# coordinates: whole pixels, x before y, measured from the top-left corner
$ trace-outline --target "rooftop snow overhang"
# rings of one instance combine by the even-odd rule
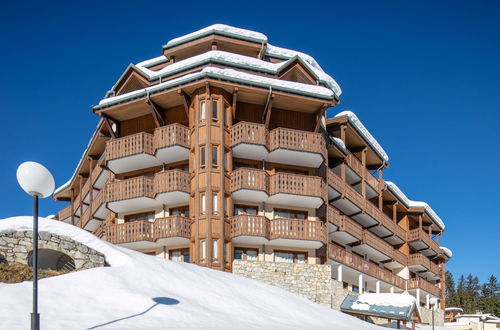
[[[420,319],[420,313],[416,305],[416,301],[414,300],[404,305],[392,305],[388,302],[375,303],[373,302],[367,302],[363,300],[363,296],[370,295],[386,296],[390,294],[382,294],[371,293],[358,296],[349,295],[345,298],[340,307],[341,311],[351,314],[364,315],[379,317],[396,320],[404,320],[408,321],[413,319],[413,314],[416,314],[417,319]],[[412,296],[403,294],[391,294],[394,295],[400,295],[409,296],[408,300],[411,301]]]
[[[409,208],[413,208],[422,209],[429,217],[441,230],[445,230],[445,225],[443,221],[431,207],[427,203],[418,201],[413,201],[408,198],[399,188],[394,182],[386,181],[387,188],[403,203],[405,207]]]
[[[281,92],[289,94],[303,96],[316,99],[327,104],[335,103],[334,92],[325,87],[305,84],[287,81],[261,76],[251,74],[230,69],[223,69],[209,66],[204,68],[199,72],[192,73],[152,86],[117,96],[111,97],[101,100],[99,104],[93,107],[94,112],[100,111],[115,105],[144,97],[148,94],[152,95],[156,93],[171,89],[180,88],[187,84],[208,78],[247,86],[254,87]]]
[[[442,246],[440,246],[440,248],[443,252],[448,258],[452,258],[453,254],[451,250],[449,248]]]
[[[261,44],[267,43],[268,38],[264,34],[257,32],[249,30],[234,27],[222,24],[214,24],[199,30],[177,38],[172,39],[165,44],[162,48],[164,49],[169,49],[182,44],[214,34],[228,37],[241,40],[253,42]]]
[[[345,119],[341,122],[346,122],[350,123],[353,128],[368,146],[372,149],[375,154],[380,160],[382,162],[382,166],[387,166],[389,161],[389,157],[385,151],[378,142],[366,128],[354,113],[350,111],[343,111],[331,118],[327,119],[327,126],[335,124],[339,124],[339,120]]]

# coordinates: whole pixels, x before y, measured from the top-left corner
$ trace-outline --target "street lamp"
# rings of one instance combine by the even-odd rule
[[[438,299],[434,297],[433,297],[429,300],[431,307],[432,305],[431,311],[432,309],[432,330],[436,329],[434,327],[434,310],[436,303],[437,305]]]
[[[30,195],[34,196],[33,238],[32,262],[33,274],[33,311],[31,315],[31,330],[39,330],[39,325],[40,323],[38,309],[38,199],[47,197],[53,194],[55,186],[54,178],[48,170],[43,165],[30,161],[22,163],[18,168],[16,175],[19,184],[24,191]]]

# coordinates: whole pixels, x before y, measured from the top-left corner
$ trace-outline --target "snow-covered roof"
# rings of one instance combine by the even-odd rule
[[[463,309],[458,307],[447,307],[446,306],[445,311],[459,311],[463,312]]]
[[[348,295],[341,304],[341,310],[347,312],[368,315],[374,315],[396,319],[404,319],[409,320],[415,310],[418,314],[418,309],[416,305],[416,298],[408,294],[375,293],[368,293],[357,296]]]
[[[117,96],[106,98],[100,101],[98,106],[95,106],[94,109],[98,109],[146,96],[147,93],[152,94],[156,92],[162,91],[181,86],[188,83],[202,79],[206,77],[210,78],[221,79],[237,83],[242,83],[258,87],[262,87],[267,89],[271,88],[275,90],[285,92],[320,98],[327,99],[331,99],[334,95],[333,91],[325,87],[283,80],[255,75],[231,69],[223,69],[211,66],[207,66],[199,72],[193,73],[142,89],[137,90]]]
[[[453,254],[451,250],[449,248],[442,246],[440,246],[440,248],[443,252],[448,258],[452,258]]]
[[[148,70],[148,66],[152,66],[150,62],[155,63],[154,60],[158,61],[158,58],[136,64],[135,67],[150,80],[154,80],[165,77],[194,68],[207,63],[215,63],[266,73],[277,75],[281,69],[288,65],[292,61],[296,58],[300,60],[316,77],[318,81],[323,83],[334,91],[335,95],[340,96],[341,90],[339,86],[334,79],[324,72],[317,64],[314,60],[307,60],[298,51],[294,56],[290,57],[284,62],[276,63],[269,62],[253,57],[228,52],[219,50],[212,50],[207,52],[187,58],[183,60],[173,63],[157,71]]]
[[[85,149],[72,175],[69,180],[59,187],[54,191],[53,195],[55,195],[61,192],[70,186],[74,180],[79,170],[85,159],[85,155],[86,155],[92,143],[98,134],[99,128],[103,121],[102,117],[98,123],[96,128]]]
[[[347,117],[349,121],[360,135],[386,163],[389,161],[389,157],[385,151],[378,142],[371,134],[366,128],[355,114],[351,111],[342,111],[333,117],[336,118]]]
[[[334,144],[346,154],[350,153],[349,152],[345,145],[344,141],[341,139],[336,137],[330,136],[330,141]]]
[[[423,209],[439,228],[443,230],[446,228],[444,222],[437,214],[427,203],[418,201],[413,201],[408,198],[400,189],[394,182],[386,181],[387,186],[390,191],[407,207],[419,208]]]
[[[183,36],[172,39],[166,43],[163,47],[165,49],[173,47],[193,40],[199,39],[208,35],[215,34],[232,37],[233,38],[245,40],[253,42],[263,43],[267,43],[267,36],[261,33],[245,29],[233,27],[228,25],[222,24],[214,24],[209,26],[188,34]]]
[[[300,296],[262,282],[229,273],[187,263],[172,261],[116,246],[102,240],[80,228],[58,221],[40,218],[39,224],[40,230],[67,236],[102,253],[111,267],[100,267],[42,279],[39,288],[42,310],[42,322],[47,329],[89,329],[93,328],[150,329],[301,329],[375,330],[379,327],[315,303]],[[2,314],[2,329],[16,330],[29,328],[29,311],[31,307],[31,283],[25,282],[14,284],[0,283],[0,310]],[[32,230],[32,217],[18,217],[0,220],[0,231]]]

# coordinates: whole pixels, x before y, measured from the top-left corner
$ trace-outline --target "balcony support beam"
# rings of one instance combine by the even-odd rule
[[[316,124],[314,130],[314,132],[318,133],[321,126],[322,118],[324,117],[326,110],[328,106],[329,105],[325,104],[318,110],[316,117]]]
[[[266,106],[265,110],[264,111],[265,118],[264,122],[266,129],[269,129],[270,122],[271,118],[272,110],[274,95],[272,92],[272,90],[270,90],[270,92]]]
[[[158,105],[154,103],[154,102],[150,97],[149,91],[146,96],[146,102],[150,107],[152,115],[156,125],[156,127],[164,126],[165,124],[165,122],[161,114],[159,109],[160,109]]]
[[[112,124],[114,123],[116,127],[117,132],[119,128],[118,122],[117,122],[113,119],[107,115],[106,115],[103,113],[98,114],[103,118],[106,127],[112,138],[116,138],[118,137],[118,133],[113,130]]]
[[[237,101],[238,89],[239,88],[235,88],[233,92],[232,105],[232,113],[233,121],[236,117]]]
[[[180,90],[179,88],[178,93],[182,98],[184,109],[187,117],[189,120],[189,106],[191,99],[190,101],[190,96],[188,96],[181,88]]]

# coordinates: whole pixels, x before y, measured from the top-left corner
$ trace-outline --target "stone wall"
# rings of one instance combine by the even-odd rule
[[[61,252],[72,258],[75,265],[75,270],[79,270],[105,266],[105,259],[103,254],[85,245],[75,241],[72,238],[46,232],[39,232],[39,249],[46,249]],[[18,231],[16,232],[4,233],[0,234],[0,262],[3,258],[7,263],[14,262],[24,264],[28,264],[28,253],[32,250],[33,238],[33,231]]]

